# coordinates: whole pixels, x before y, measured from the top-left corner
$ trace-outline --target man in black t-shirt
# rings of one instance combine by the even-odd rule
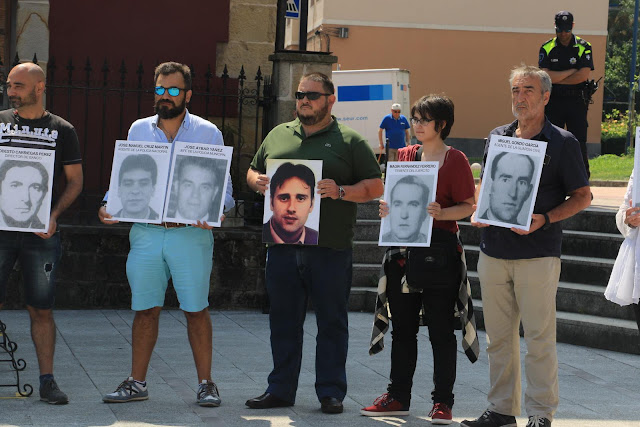
[[[590,205],[590,189],[578,142],[571,133],[551,124],[545,117],[544,108],[548,101],[551,88],[551,79],[545,71],[533,66],[521,66],[512,71],[510,79],[514,122],[494,129],[490,135],[499,135],[547,142],[546,152],[529,230],[491,226],[476,222],[477,211],[471,218],[471,225],[483,228],[477,269],[481,287],[485,326],[487,334],[490,375],[489,408],[476,420],[464,420],[460,426],[473,427],[499,427],[516,425],[515,416],[520,414],[520,400],[521,394],[519,326],[522,321],[527,349],[525,364],[527,387],[525,391],[525,407],[529,420],[527,427],[549,427],[558,405],[558,367],[556,347],[556,295],[559,278],[562,235],[561,221],[574,215]],[[484,163],[477,191],[479,195],[486,171]]]
[[[45,74],[37,64],[25,63],[14,67],[8,75],[6,89],[12,109],[0,112],[0,146],[31,148],[43,150],[55,150],[53,189],[62,173],[66,179],[66,187],[58,194],[53,193],[49,224],[46,232],[30,233],[14,231],[0,231],[0,309],[4,301],[9,275],[17,259],[20,260],[23,277],[25,299],[31,322],[31,334],[36,350],[40,371],[40,399],[51,404],[68,404],[68,398],[58,387],[53,377],[53,365],[56,330],[52,311],[55,295],[55,276],[61,256],[60,236],[57,230],[57,219],[82,191],[83,176],[78,138],[72,124],[43,109],[43,96],[45,89]]]
[[[591,44],[585,40],[572,33],[574,24],[573,15],[565,10],[555,14],[555,27],[556,37],[548,40],[539,49],[539,67],[548,73],[553,84],[550,99],[545,109],[546,116],[556,127],[565,128],[574,135],[579,142],[588,177],[590,175],[586,143],[588,126],[587,113],[589,102],[586,85],[594,68]]]

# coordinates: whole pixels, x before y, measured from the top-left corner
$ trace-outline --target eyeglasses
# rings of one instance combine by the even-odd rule
[[[572,29],[561,29],[557,27],[556,26],[555,31],[556,33],[560,33],[564,32],[567,33],[571,33],[572,31]]]
[[[317,92],[302,92],[298,91],[294,93],[297,100],[303,100],[306,96],[309,101],[314,101],[318,99],[322,96],[330,96],[333,94],[328,94]]]
[[[399,113],[402,111],[398,110],[392,110],[392,113]]]
[[[431,119],[425,118],[419,119],[415,117],[411,117],[410,120],[413,125],[418,125],[424,126],[433,121],[435,119]]]
[[[180,91],[183,91],[187,89],[175,87],[166,88],[162,86],[156,86],[154,90],[156,95],[160,96],[164,95],[165,91],[168,91],[169,95],[173,97],[175,97],[179,95]]]

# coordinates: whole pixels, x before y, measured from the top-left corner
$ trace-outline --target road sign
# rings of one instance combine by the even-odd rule
[[[299,19],[300,13],[300,0],[287,0],[287,6],[286,15],[285,13],[286,18],[297,19]]]

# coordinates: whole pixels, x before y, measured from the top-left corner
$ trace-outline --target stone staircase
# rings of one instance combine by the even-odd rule
[[[557,296],[557,340],[562,342],[629,353],[640,354],[640,340],[632,308],[619,306],[606,300],[603,295],[619,248],[623,240],[615,225],[615,211],[596,208],[590,208],[563,222],[562,268]],[[354,248],[353,285],[350,303],[350,309],[358,311],[374,311],[376,289],[381,260],[385,249],[377,246],[380,222],[377,216],[378,208],[377,201],[359,205]],[[481,290],[476,270],[481,230],[471,226],[468,221],[460,221],[461,238],[465,246],[469,275],[479,328],[484,329],[482,311]]]

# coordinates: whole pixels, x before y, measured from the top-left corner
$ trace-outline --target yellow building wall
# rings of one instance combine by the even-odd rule
[[[476,31],[434,30],[405,28],[358,27],[350,26],[348,39],[331,38],[331,49],[338,58],[338,63],[342,70],[375,68],[398,68],[411,70],[410,92],[412,104],[423,95],[431,93],[445,93],[453,99],[456,109],[456,121],[450,137],[465,138],[484,138],[495,127],[513,120],[508,82],[510,70],[521,63],[537,65],[539,48],[542,43],[554,35]],[[594,95],[594,104],[590,107],[588,117],[589,125],[588,142],[599,142],[601,121],[603,88]],[[591,75],[597,79],[604,74],[605,36],[584,36],[593,46],[595,71]]]

